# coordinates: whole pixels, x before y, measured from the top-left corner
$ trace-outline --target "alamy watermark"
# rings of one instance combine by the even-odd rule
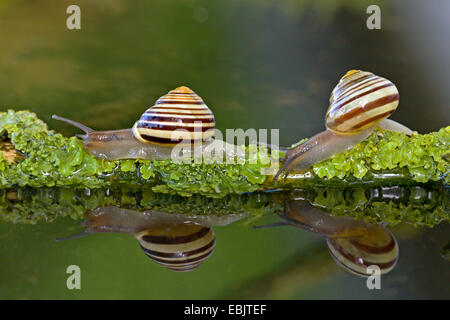
[[[70,15],[66,18],[66,25],[67,29],[72,30],[80,30],[81,28],[81,10],[79,6],[77,5],[69,5],[66,10],[66,13]]]
[[[371,5],[367,7],[366,13],[371,15],[367,18],[366,23],[366,25],[369,30],[380,29],[381,29],[381,10],[379,6],[377,5]]]
[[[279,159],[278,155],[279,145],[279,129],[257,129],[251,128],[246,130],[238,128],[239,129],[225,129],[225,136],[219,129],[209,129],[213,131],[211,139],[204,141],[194,140],[193,143],[189,140],[180,140],[188,131],[181,129],[174,130],[169,137],[173,141],[177,141],[176,145],[172,148],[170,157],[173,162],[179,164],[200,163],[210,164],[214,163],[231,165],[232,164],[258,164],[263,165],[266,169],[262,170],[261,174],[272,174],[278,170],[278,165]],[[193,136],[202,136],[201,121],[200,126],[194,127]]]
[[[80,290],[81,288],[81,270],[79,266],[77,265],[71,265],[67,267],[66,272],[66,273],[71,275],[67,278],[66,285],[69,290],[73,290],[75,289]]]
[[[381,289],[381,271],[379,267],[380,266],[374,265],[369,265],[366,270],[367,274],[371,275],[367,278],[366,285],[369,290],[372,290],[377,289],[377,290]]]

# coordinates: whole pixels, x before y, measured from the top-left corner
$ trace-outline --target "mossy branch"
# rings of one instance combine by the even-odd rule
[[[110,161],[97,159],[85,152],[81,139],[74,137],[67,137],[48,129],[46,124],[37,118],[35,114],[27,111],[11,111],[0,113],[0,136],[8,140],[10,144],[3,144],[3,152],[0,161],[0,188],[21,187],[56,187],[68,186],[76,188],[138,187],[151,190],[155,192],[184,195],[200,194],[211,197],[222,197],[226,195],[283,188],[287,189],[323,186],[333,187],[428,184],[447,185],[450,179],[448,175],[450,167],[447,157],[450,147],[450,126],[427,134],[415,134],[410,137],[402,134],[376,129],[370,137],[350,150],[337,155],[316,165],[307,172],[291,172],[287,178],[274,180],[270,170],[273,163],[261,147],[250,146],[245,150],[252,151],[253,157],[242,164],[210,164],[200,163],[178,164],[171,161],[130,160]],[[15,153],[10,149],[13,145]]]

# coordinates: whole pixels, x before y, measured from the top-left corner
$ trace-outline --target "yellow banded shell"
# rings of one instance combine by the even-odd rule
[[[351,70],[342,77],[330,96],[330,104],[326,116],[326,127],[332,131],[339,134],[350,134],[358,132],[375,125],[380,121],[390,116],[396,109],[399,103],[399,94],[397,89],[392,82],[384,78],[378,76],[372,73],[358,70]]]
[[[149,228],[135,235],[139,242],[142,249],[148,257],[163,266],[174,271],[189,271],[196,268],[211,256],[215,248],[215,235],[212,229],[198,225],[192,225],[180,224],[178,225],[171,225]]]
[[[133,126],[133,132],[136,138],[143,142],[154,143],[165,145],[173,145],[182,142],[194,143],[196,141],[204,141],[211,137],[214,133],[215,121],[213,113],[199,96],[188,87],[182,86],[171,91],[157,100],[154,106],[150,107]]]
[[[377,266],[380,270],[380,274],[386,274],[394,268],[397,262],[399,251],[397,242],[393,235],[386,229],[378,226],[374,226],[366,231],[363,236],[353,238],[339,237],[327,239],[328,247],[331,255],[338,265],[342,267],[346,271],[359,276],[369,276],[368,267],[373,266]]]

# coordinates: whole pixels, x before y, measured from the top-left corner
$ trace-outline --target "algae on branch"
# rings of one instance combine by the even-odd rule
[[[336,155],[329,159],[313,166],[314,172],[321,178],[325,177],[330,178],[334,177],[343,178],[350,175],[359,178],[363,178],[367,173],[386,169],[407,168],[409,173],[414,181],[424,183],[430,181],[437,181],[446,173],[450,171],[450,164],[445,156],[450,152],[450,125],[437,132],[433,132],[423,135],[415,133],[410,137],[404,134],[385,130],[377,128],[371,136],[348,151]],[[446,184],[448,184],[450,177],[446,176],[444,179]]]
[[[150,189],[155,192],[184,195],[200,194],[211,197],[222,197],[229,194],[238,194],[276,188],[294,188],[319,185],[340,186],[352,185],[411,184],[430,182],[441,184],[448,184],[450,178],[447,174],[450,166],[444,156],[449,153],[450,137],[450,126],[429,134],[408,136],[402,134],[376,129],[370,137],[350,150],[344,152],[313,166],[311,170],[300,174],[293,172],[285,179],[273,180],[271,175],[265,175],[263,171],[269,167],[266,150],[252,145],[245,149],[257,152],[251,153],[257,159],[246,159],[244,164],[196,163],[180,164],[167,160],[160,161],[142,160],[126,160],[110,161],[97,159],[85,151],[81,140],[75,137],[67,137],[48,129],[47,125],[30,112],[9,110],[0,114],[0,136],[9,139],[16,149],[25,155],[24,160],[12,164],[2,156],[0,160],[0,188],[19,187],[38,187],[69,186],[79,188],[104,188],[118,186],[130,187],[135,186]]]

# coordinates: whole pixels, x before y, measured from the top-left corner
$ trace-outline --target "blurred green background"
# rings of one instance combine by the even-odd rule
[[[152,105],[159,96],[180,85],[189,86],[200,95],[214,112],[218,128],[280,128],[280,143],[288,145],[322,130],[330,92],[341,76],[350,69],[362,69],[390,78],[400,90],[400,106],[392,118],[420,132],[434,131],[450,123],[450,45],[447,40],[450,35],[450,3],[441,1],[314,1],[310,0],[186,1],[165,0],[147,1],[115,0],[76,1],[24,0],[0,0],[0,112],[9,108],[33,110],[53,128],[67,135],[78,133],[74,128],[50,119],[53,113],[71,118],[97,129],[129,128],[146,108]],[[216,228],[217,248],[211,259],[194,272],[178,274],[165,270],[145,257],[131,235],[101,234],[56,244],[52,239],[81,230],[75,221],[62,219],[53,223],[30,226],[0,223],[0,299],[58,299],[85,298],[168,299],[274,298],[281,299],[317,298],[450,298],[450,264],[439,256],[439,250],[449,238],[449,224],[430,229],[416,229],[409,226],[399,226],[393,229],[401,245],[399,266],[382,280],[382,291],[367,291],[365,280],[348,275],[339,269],[328,255],[324,238],[293,228],[255,230],[239,222],[231,226]],[[72,264],[80,265],[82,272],[82,289],[70,291],[66,287],[66,267]],[[81,7],[81,30],[67,30],[66,7],[75,3]],[[381,30],[368,30],[366,9],[372,3],[381,7]]]

